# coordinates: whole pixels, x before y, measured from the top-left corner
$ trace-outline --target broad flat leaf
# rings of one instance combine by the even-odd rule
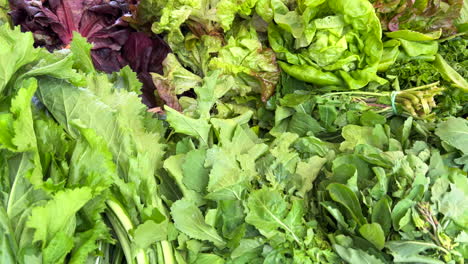
[[[304,136],[308,133],[316,134],[325,130],[319,123],[318,121],[309,115],[304,113],[296,112],[292,117],[289,123],[289,126],[288,131],[294,133],[298,134],[300,136]]]
[[[429,242],[415,241],[390,241],[385,244],[385,247],[389,249],[394,257],[394,262],[399,263],[415,262],[416,263],[438,264],[442,264],[446,262],[444,262],[430,257],[420,255],[418,254],[422,253],[427,250],[440,250],[444,252],[446,250],[434,244]]]
[[[381,260],[379,259],[372,255],[371,255],[360,249],[346,248],[337,244],[336,243],[333,247],[340,257],[346,261],[351,264],[359,263],[360,264],[386,264]]]
[[[189,199],[197,205],[203,204],[203,202],[200,194],[193,190],[188,188],[184,183],[184,177],[183,170],[182,166],[185,160],[185,154],[175,155],[171,156],[165,160],[163,166],[166,171],[172,176],[177,184],[177,186],[181,191],[185,198]]]
[[[143,223],[137,226],[135,230],[133,235],[134,237],[134,241],[138,248],[146,249],[154,243],[158,241],[167,240],[168,224],[166,220],[160,223],[156,223],[156,222],[152,220],[148,220]]]
[[[410,208],[414,206],[416,202],[406,198],[402,200],[401,200],[393,207],[392,212],[392,218],[391,216],[393,227],[397,230],[401,230],[399,229],[403,227],[400,224],[400,220],[404,217]]]
[[[460,88],[465,94],[468,90],[468,81],[449,65],[445,60],[440,54],[436,54],[436,58],[434,62],[434,65],[436,68],[441,74],[444,79],[454,84],[454,86]]]
[[[256,253],[261,253],[262,247],[262,242],[255,239],[242,239],[240,242],[239,246],[232,251],[231,256],[234,259],[239,258],[248,254],[258,252]]]
[[[468,229],[468,194],[465,193],[455,185],[451,183],[450,188],[450,192],[446,192],[443,196],[439,201],[439,211],[447,217],[451,218],[453,220],[458,224]]]
[[[335,106],[328,104],[324,105],[319,105],[318,107],[319,111],[320,121],[324,123],[325,127],[325,128],[329,129],[332,126],[336,119],[338,114],[336,110]]]
[[[362,213],[362,210],[358,199],[356,195],[345,185],[337,183],[333,183],[329,185],[328,184],[327,189],[331,197],[334,201],[339,203],[345,207],[352,216],[356,222],[362,225],[367,222]]]
[[[385,236],[381,226],[377,223],[373,223],[369,224],[366,224],[362,225],[359,229],[359,233],[366,239],[373,244],[376,248],[380,250],[384,248],[385,240]]]
[[[343,215],[337,207],[334,202],[329,202],[325,201],[320,203],[335,219],[339,225],[345,228],[348,228],[348,224],[347,224]]]
[[[264,188],[250,193],[247,204],[249,211],[246,218],[246,222],[254,226],[263,234],[267,236],[271,233],[278,229],[282,230],[292,237],[295,241],[299,243],[300,239],[296,233],[294,227],[288,224],[286,218],[288,214],[288,206],[287,204],[279,192],[272,189]]]
[[[113,162],[113,157],[107,146],[106,142],[91,129],[87,128],[79,127],[79,123],[75,125],[79,129],[81,136],[77,141],[70,162],[70,168],[67,183],[67,187],[87,186],[91,188],[97,193],[101,192],[111,186],[117,174],[116,166]]]
[[[231,149],[215,147],[208,150],[205,166],[209,166],[212,167],[209,175],[209,179],[207,189],[209,193],[207,198],[212,199],[219,200],[220,198],[225,199],[240,199],[241,194],[245,188],[245,184],[250,180],[252,175],[248,174],[246,171],[242,171],[236,158],[237,152]]]
[[[383,197],[383,198],[376,202],[373,207],[372,210],[372,222],[379,223],[385,234],[389,233],[392,226],[391,213],[389,202],[390,199],[387,197]]]
[[[91,189],[87,187],[82,188],[68,189],[61,191],[54,195],[53,199],[49,201],[43,206],[34,208],[27,223],[28,227],[35,229],[34,236],[34,241],[42,241],[45,245],[49,242],[60,232],[66,231],[75,220],[75,215],[92,197]]]
[[[294,183],[298,191],[299,196],[304,197],[306,193],[312,189],[313,183],[316,178],[321,170],[324,164],[326,163],[327,159],[317,156],[313,156],[307,160],[298,162],[296,170],[296,174]]]
[[[167,113],[167,121],[176,132],[195,137],[195,138],[199,139],[202,144],[207,145],[208,143],[208,138],[211,126],[206,120],[202,119],[195,119],[182,114],[175,110],[167,106],[166,105],[165,109]]]
[[[73,38],[70,46],[73,56],[74,64],[74,68],[79,69],[85,73],[90,73],[95,71],[93,63],[91,57],[91,52],[92,44],[87,42],[86,38],[82,37],[79,32],[73,32]]]
[[[224,264],[225,262],[225,260],[221,257],[214,254],[201,253],[203,254],[199,254],[193,264]]]
[[[209,169],[204,167],[206,156],[206,149],[196,149],[188,152],[185,157],[184,161],[182,165],[183,175],[183,182],[187,188],[194,190],[201,193],[205,192],[206,188],[208,184],[209,177]]]
[[[2,47],[0,49],[0,57],[2,58],[0,61],[0,98],[4,97],[4,90],[7,84],[10,80],[15,72],[19,70],[21,67],[34,61],[38,58],[40,51],[39,49],[35,49],[33,45],[34,41],[32,33],[22,33],[19,26],[12,30],[8,22],[5,24],[0,26],[0,43],[2,43]]]
[[[439,136],[442,140],[446,142],[455,148],[459,149],[463,154],[468,155],[468,121],[462,118],[453,118],[453,117],[439,124],[438,125],[435,132],[437,136]]]
[[[70,235],[63,231],[61,231],[56,234],[48,244],[43,250],[43,263],[63,263],[66,256],[72,249],[74,245],[73,239]]]
[[[220,142],[226,142],[231,141],[233,135],[238,126],[241,125],[247,124],[251,118],[253,114],[253,111],[249,110],[244,113],[236,117],[229,119],[225,119],[211,118],[210,121],[214,128],[217,132],[218,136]]]
[[[342,133],[343,138],[345,138],[345,141],[340,144],[340,150],[343,151],[351,151],[359,144],[369,144],[372,136],[372,128],[370,127],[365,127],[354,125],[348,125],[343,128]]]
[[[197,111],[201,119],[205,119],[206,120],[210,118],[210,113],[211,109],[217,100],[225,94],[232,84],[225,79],[221,76],[219,71],[213,71],[207,76],[203,80],[204,82],[202,86],[195,89],[197,96],[197,100],[198,104],[197,107]],[[221,91],[218,89],[218,86],[225,88],[226,90]],[[226,83],[221,83],[224,81]]]
[[[225,245],[224,241],[213,227],[206,224],[205,220],[201,212],[195,204],[190,201],[185,199],[182,199],[175,202],[171,207],[171,214],[173,218],[176,228],[190,237],[201,240],[211,241],[216,245],[220,247]]]
[[[51,78],[40,78],[38,96],[54,118],[60,123],[73,138],[78,138],[79,131],[72,122],[76,122],[87,128],[93,129],[97,135],[104,139],[114,158],[114,161],[122,171],[126,173],[132,170],[128,177],[142,177],[136,183],[144,182],[142,189],[156,191],[155,180],[153,176],[157,168],[162,166],[164,147],[161,143],[161,134],[165,132],[161,122],[155,119],[148,120],[146,108],[136,93],[123,90],[113,90],[111,85],[99,85],[99,92],[89,90],[76,87],[67,82]],[[151,194],[147,199],[155,200],[157,195]]]
[[[383,116],[372,111],[367,111],[363,113],[360,119],[360,123],[361,121],[362,125],[372,127],[376,125],[376,124],[380,124],[382,125],[386,123],[386,118]]]
[[[389,180],[386,174],[384,169],[380,167],[373,167],[372,169],[377,178],[377,182],[371,190],[371,194],[374,199],[380,199],[385,195],[386,195],[388,190]]]
[[[244,210],[244,206],[242,205],[242,201],[236,200],[219,200],[219,209],[218,211],[220,215],[219,220],[222,224],[222,232],[224,237],[229,238],[233,238],[236,232],[242,224],[246,224],[244,222],[245,215]]]

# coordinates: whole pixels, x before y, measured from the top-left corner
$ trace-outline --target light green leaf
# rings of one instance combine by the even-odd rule
[[[212,227],[205,223],[205,220],[202,214],[196,205],[186,199],[182,199],[175,202],[171,207],[171,214],[173,218],[176,228],[190,237],[201,240],[211,241],[212,242],[219,247],[223,247],[225,244],[224,240],[219,236],[216,230]]]
[[[77,31],[73,32],[73,37],[72,41],[70,45],[70,50],[72,51],[74,63],[74,67],[86,73],[90,73],[95,72],[94,66],[91,58],[90,51],[91,53],[92,44],[88,43],[86,38],[82,37]]]
[[[439,136],[442,140],[446,142],[455,148],[459,149],[464,155],[468,154],[468,121],[462,118],[456,118],[452,117],[441,123],[439,123],[437,127],[435,132],[437,136]]]
[[[408,30],[401,30],[390,32],[386,32],[385,34],[387,37],[399,39],[404,39],[410,41],[427,41],[439,39],[442,33],[442,32],[441,28],[440,30],[432,32],[426,33],[421,33],[416,31]]]
[[[315,180],[327,160],[326,158],[322,158],[318,156],[313,156],[305,161],[298,162],[296,170],[296,174],[295,178],[294,183],[298,192],[299,196],[305,197],[306,193],[312,189],[314,180]]]
[[[175,155],[171,156],[165,160],[163,166],[166,171],[174,178],[178,188],[180,189],[185,198],[189,199],[197,205],[203,204],[202,198],[200,194],[193,190],[188,188],[184,183],[184,174],[182,165],[184,164],[185,160],[185,154]]]
[[[464,227],[468,227],[468,195],[465,193],[455,185],[451,183],[450,188],[450,192],[446,192],[443,196],[439,201],[439,211],[447,217],[451,218],[453,220],[458,224]]]
[[[187,188],[194,190],[201,193],[205,192],[206,188],[208,184],[209,176],[208,178],[209,173],[208,169],[204,167],[206,156],[206,149],[196,149],[198,150],[193,150],[187,153],[185,157],[184,163],[182,164],[183,176],[183,182]]]
[[[365,144],[369,143],[369,140],[372,136],[372,128],[370,127],[365,127],[354,125],[348,125],[342,128],[342,135],[345,140],[345,141],[340,144],[340,150],[343,151],[351,151],[359,144]]]
[[[366,224],[362,225],[359,229],[359,233],[366,239],[373,244],[376,248],[380,250],[384,248],[385,240],[385,238],[384,233],[380,224],[376,223],[372,223],[370,224]]]
[[[448,253],[445,249],[434,244],[429,242],[415,241],[390,241],[385,244],[385,247],[389,249],[394,257],[394,263],[402,263],[413,262],[417,263],[438,264],[443,264],[444,262],[437,259],[425,256],[419,254],[427,250],[439,250]]]
[[[176,132],[195,137],[200,140],[203,145],[208,145],[208,138],[211,126],[206,120],[202,119],[197,119],[191,118],[182,114],[175,110],[167,106],[164,108],[167,112],[167,121]]]
[[[74,245],[72,237],[68,234],[64,232],[60,231],[55,235],[49,243],[43,250],[43,263],[64,263],[65,258],[72,249]]]
[[[4,90],[7,84],[13,76],[13,74],[19,70],[23,66],[33,62],[38,59],[40,51],[39,49],[35,49],[33,45],[34,41],[33,36],[30,32],[24,33],[21,32],[20,27],[11,28],[8,22],[5,24],[0,26],[0,42],[2,46],[0,50],[0,72],[0,100],[4,95]]]
[[[362,264],[384,264],[386,263],[379,259],[374,256],[369,254],[364,251],[359,249],[347,248],[341,246],[337,244],[336,243],[333,247],[340,257],[346,261],[351,264],[357,263]]]
[[[91,189],[87,187],[82,188],[68,189],[61,191],[54,195],[53,199],[47,202],[47,204],[43,206],[34,208],[32,211],[31,216],[27,223],[27,227],[35,229],[34,234],[34,242],[38,241],[42,241],[44,246],[51,241],[60,232],[69,232],[73,233],[75,219],[75,215],[92,197]]]
[[[145,249],[152,245],[153,243],[164,240],[167,240],[167,235],[168,229],[167,220],[160,223],[156,223],[156,222],[152,220],[148,220],[143,223],[137,226],[134,232],[134,241],[137,247],[140,248]]]
[[[286,219],[289,213],[287,204],[281,195],[278,191],[266,188],[254,191],[250,195],[247,204],[249,211],[246,217],[246,222],[254,226],[264,235],[268,237],[269,234],[278,229],[282,230],[292,237],[297,243],[300,243],[300,239],[293,226],[290,225]]]
[[[75,238],[74,245],[69,263],[72,264],[79,264],[83,263],[87,260],[89,256],[95,256],[95,252],[99,249],[101,242],[110,240],[110,236],[108,228],[104,222],[97,222],[93,228],[81,233],[78,233]]]
[[[467,92],[468,90],[468,81],[450,66],[440,54],[436,54],[436,60],[434,61],[434,65],[441,74],[444,79],[451,82],[457,87],[461,89],[465,92]]]

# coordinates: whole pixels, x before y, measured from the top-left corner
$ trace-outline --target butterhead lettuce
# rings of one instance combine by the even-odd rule
[[[276,23],[270,23],[268,29],[268,37],[271,46],[281,61],[280,66],[288,74],[300,80],[322,86],[330,85],[337,86],[345,86],[350,89],[360,89],[372,81],[381,81],[376,74],[383,49],[381,38],[381,28],[372,6],[368,1],[363,0],[311,1],[298,1],[298,8],[292,11],[282,2],[278,0],[271,0],[270,4],[266,6],[272,10],[272,17],[267,16],[271,12],[267,12],[262,16],[267,21],[271,19]]]

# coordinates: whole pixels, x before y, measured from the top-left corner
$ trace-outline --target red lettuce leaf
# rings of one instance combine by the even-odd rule
[[[151,37],[143,33],[138,33],[123,20],[124,16],[129,14],[129,8],[136,3],[123,0],[115,0],[111,1],[103,0],[10,0],[11,11],[10,15],[15,25],[21,25],[23,31],[31,31],[35,38],[36,45],[45,47],[50,51],[67,47],[72,39],[74,30],[78,32],[93,44],[91,54],[95,69],[109,73],[117,71],[127,64],[138,74],[140,80],[143,84],[142,93],[142,101],[151,108],[157,106],[157,101],[154,93],[156,89],[152,81],[150,72],[162,73],[162,62],[170,51],[169,47],[159,36]]]
[[[443,35],[448,36],[457,33],[457,30],[454,24],[455,19],[459,18],[463,4],[463,0],[429,0],[425,1],[405,0],[371,0],[375,8],[384,30],[394,31],[406,29],[422,32],[427,32],[436,31],[442,29]]]
[[[162,74],[162,62],[171,51],[169,47],[162,39],[157,36],[150,38],[144,33],[140,32],[132,32],[129,37],[123,48],[123,56],[133,70],[138,73],[138,77],[143,84],[142,95],[143,102],[150,107],[157,107],[157,99],[154,92],[155,92],[156,88],[151,77],[150,72],[154,72]]]

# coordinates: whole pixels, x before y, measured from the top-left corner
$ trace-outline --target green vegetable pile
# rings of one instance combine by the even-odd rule
[[[266,0],[140,0],[122,19],[136,30],[160,34],[173,51],[164,58],[161,71],[150,73],[160,106],[148,109],[141,101],[141,77],[127,65],[117,72],[106,73],[96,70],[92,55],[93,44],[75,31],[69,48],[51,51],[37,46],[37,36],[10,25],[7,11],[8,3],[0,3],[0,71],[0,263],[4,264],[193,264],[277,264],[402,263],[463,264],[468,257],[468,79],[467,1]]]

